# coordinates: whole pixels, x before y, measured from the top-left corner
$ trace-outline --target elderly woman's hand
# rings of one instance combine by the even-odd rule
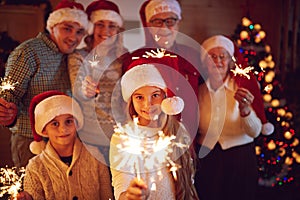
[[[239,106],[240,114],[242,117],[248,116],[249,115],[251,111],[250,107],[254,99],[254,97],[249,90],[248,90],[244,88],[238,88],[234,96],[235,99],[239,102]]]

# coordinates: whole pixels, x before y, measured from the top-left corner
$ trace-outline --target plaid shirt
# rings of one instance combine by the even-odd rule
[[[5,76],[10,78],[13,83],[18,82],[18,83],[13,91],[6,92],[4,97],[7,101],[14,102],[18,107],[18,115],[16,123],[10,130],[14,133],[20,134],[26,137],[33,138],[28,111],[31,99],[38,94],[50,90],[58,90],[71,95],[71,88],[66,64],[67,60],[67,56],[61,53],[54,42],[49,37],[46,33],[39,33],[37,37],[24,42],[15,49],[10,55],[7,62]]]

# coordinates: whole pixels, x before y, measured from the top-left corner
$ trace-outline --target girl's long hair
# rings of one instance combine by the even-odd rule
[[[197,192],[193,184],[194,183],[195,167],[193,159],[194,151],[188,131],[184,128],[182,124],[179,123],[177,117],[175,116],[168,115],[166,123],[163,129],[164,134],[169,135],[176,135],[176,142],[181,144],[188,145],[186,148],[174,146],[173,151],[173,155],[172,155],[175,159],[175,163],[179,165],[181,168],[177,170],[177,180],[174,180],[176,193],[176,200],[198,200]]]
[[[186,148],[178,147],[175,145],[172,156],[175,160],[174,160],[176,164],[180,166],[181,168],[177,170],[177,180],[174,179],[175,187],[176,194],[175,195],[177,200],[197,200],[199,199],[195,188],[193,182],[194,184],[195,167],[193,159],[194,151],[188,131],[178,122],[177,116],[167,115],[167,118],[165,124],[162,129],[165,135],[169,136],[173,135],[176,136],[176,142],[181,144],[188,145]],[[128,112],[127,113],[129,118],[132,120],[134,116],[138,116],[133,106],[132,99],[130,98],[127,105]]]

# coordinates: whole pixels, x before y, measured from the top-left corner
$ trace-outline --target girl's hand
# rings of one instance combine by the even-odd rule
[[[96,95],[100,93],[99,86],[98,82],[94,81],[91,76],[86,76],[84,80],[82,82],[82,91],[85,96],[89,98],[95,97]]]
[[[130,183],[129,187],[128,187],[125,196],[126,194],[126,199],[131,200],[141,200],[146,199],[147,187],[147,186],[144,181],[140,179],[134,178]]]

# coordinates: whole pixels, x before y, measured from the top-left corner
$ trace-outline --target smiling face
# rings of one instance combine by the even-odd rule
[[[119,26],[115,22],[108,20],[98,20],[94,25],[94,31],[93,35],[94,41],[94,47],[96,47],[96,46],[104,41],[105,41],[104,45],[109,45],[113,43],[116,39],[116,37],[111,37],[115,35],[119,32]]]
[[[50,37],[56,44],[60,51],[64,54],[71,54],[80,43],[83,37],[86,33],[85,29],[78,23],[76,22],[68,22],[64,21],[64,22],[57,24],[53,27],[51,29]]]
[[[165,94],[162,89],[159,88],[154,86],[145,86],[138,89],[134,92],[132,96],[132,100],[133,106],[138,116],[139,122],[139,124],[145,126],[150,125],[151,121],[155,121],[161,113],[161,109],[160,107],[161,103],[165,97]]]
[[[149,27],[149,30],[152,36],[160,47],[167,48],[167,49],[173,46],[174,42],[176,39],[177,33],[179,29],[179,22],[178,18],[176,14],[172,12],[166,12],[164,13],[160,13],[152,16],[150,20],[147,24],[147,27]]]
[[[64,114],[56,117],[52,120],[45,126],[43,130],[43,134],[48,136],[52,146],[56,149],[66,149],[72,147],[73,147],[74,142],[76,137],[76,122],[73,116],[69,114]]]
[[[212,80],[217,80],[222,79],[222,81],[224,81],[228,75],[230,69],[231,59],[230,55],[229,54],[224,48],[220,47],[216,47],[214,48],[213,48],[208,51],[208,55],[209,55],[214,64],[209,65],[208,68],[209,78]]]

